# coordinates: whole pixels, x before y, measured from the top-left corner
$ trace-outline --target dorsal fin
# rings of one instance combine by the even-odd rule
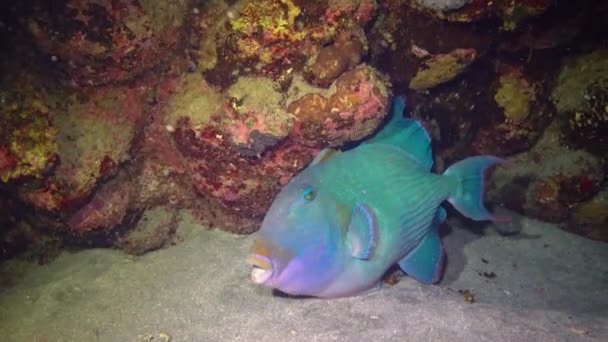
[[[431,140],[427,132],[417,120],[403,118],[403,112],[405,108],[405,100],[403,96],[399,96],[393,99],[390,119],[378,133],[365,143],[378,143],[396,146],[406,151],[426,169],[430,170],[433,164],[431,145]]]
[[[329,148],[325,148],[319,152],[315,157],[311,163],[311,165],[314,165],[328,160],[340,154],[342,152],[340,151],[335,149]]]

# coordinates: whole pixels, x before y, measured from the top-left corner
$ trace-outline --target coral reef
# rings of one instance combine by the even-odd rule
[[[463,72],[469,65],[475,61],[477,53],[474,49],[457,49],[445,54],[439,54],[431,56],[423,62],[425,67],[417,71],[416,75],[410,80],[409,89],[420,91],[428,89],[451,80]]]
[[[73,234],[80,234],[87,233],[98,230],[107,230],[121,224],[125,220],[134,196],[135,189],[132,183],[125,182],[123,177],[120,176],[102,185],[100,189],[96,191],[91,199],[81,208],[72,215],[67,221],[67,225]]]
[[[18,257],[31,263],[39,265],[45,264],[57,256],[61,251],[64,246],[62,240],[57,236],[50,235],[23,220],[19,220],[16,224],[4,230],[0,240],[0,262],[13,257]]]
[[[195,61],[204,68],[205,77],[209,83],[225,88],[234,82],[238,76],[255,74],[269,77],[274,80],[286,82],[291,79],[292,72],[301,70],[305,62],[325,45],[340,40],[343,35],[356,36],[358,40],[365,42],[365,35],[361,28],[369,22],[374,14],[377,6],[375,0],[356,0],[325,2],[310,2],[286,0],[266,0],[260,1],[242,0],[227,8],[217,4],[210,10],[225,13],[227,21],[223,26],[212,25],[206,22],[204,18],[200,18],[199,42],[195,44],[201,47],[193,53],[204,58]],[[343,45],[342,49],[353,49]]]
[[[187,0],[172,1],[128,0],[109,1],[97,0],[68,0],[56,4],[52,11],[48,11],[42,0],[27,21],[27,25],[39,48],[53,60],[66,76],[68,81],[84,86],[129,80],[147,70],[167,61],[180,43],[182,35],[182,27],[186,21]]]
[[[606,220],[605,182],[608,120],[608,52],[595,38],[607,33],[600,15],[608,10],[595,2],[452,0],[375,1],[371,0],[310,1],[296,0],[168,0],[65,0],[50,6],[40,0],[6,5],[12,18],[0,19],[0,48],[8,52],[0,64],[4,77],[0,83],[0,209],[12,212],[0,217],[2,249],[13,255],[29,243],[53,253],[62,241],[89,246],[115,246],[137,255],[178,242],[176,208],[188,208],[199,224],[242,234],[255,231],[276,193],[324,147],[347,148],[374,133],[384,122],[392,94],[406,94],[408,115],[419,119],[432,135],[436,170],[472,154],[494,154],[505,157],[515,166],[494,172],[490,199],[522,213],[561,224],[563,228],[590,238],[604,240]]]
[[[144,129],[140,139],[136,141],[132,149],[139,157],[133,162],[131,172],[134,176],[131,180],[137,190],[131,204],[133,208],[141,209],[165,205],[169,205],[177,207],[193,207],[194,197],[183,161],[173,144],[170,135],[175,124],[174,118],[161,116],[163,106],[156,106],[151,112],[152,120]]]
[[[411,2],[411,6],[427,14],[443,20],[459,22],[472,22],[484,19],[496,17],[500,18],[502,22],[501,29],[507,31],[513,31],[526,21],[545,12],[552,5],[552,0],[521,0],[503,1],[481,0],[415,0]]]
[[[496,37],[497,28],[487,27],[481,28],[450,22],[439,22],[433,17],[422,14],[417,10],[409,6],[414,2],[391,2],[382,3],[380,15],[368,34],[369,52],[372,64],[390,76],[393,85],[397,92],[403,92],[409,90],[411,85],[420,90],[427,90],[455,78],[460,73],[465,70],[472,62],[477,61],[487,55]],[[416,81],[411,81],[416,77]]]
[[[567,59],[563,64],[552,92],[552,99],[562,123],[563,130],[568,141],[576,146],[583,147],[595,152],[600,153],[608,151],[608,138],[606,134],[608,127],[608,50],[600,49],[582,55]]]
[[[558,112],[565,112],[590,109],[590,105],[588,93],[591,88],[597,87],[604,89],[608,89],[608,50],[604,49],[599,49],[588,53],[566,59],[557,77],[556,84],[551,95],[552,100]]]
[[[298,120],[296,139],[304,144],[312,146],[339,146],[345,143],[359,140],[371,134],[382,122],[387,111],[390,93],[386,80],[375,69],[365,65],[361,65],[356,68],[341,75],[329,89],[325,90],[310,87],[295,79],[289,91],[290,97],[288,104],[287,111],[293,114]]]
[[[43,174],[51,168],[56,160],[58,147],[56,139],[57,135],[57,130],[53,125],[56,108],[54,103],[57,99],[47,92],[44,86],[30,74],[22,74],[6,78],[0,86],[0,112],[2,112],[2,119],[0,123],[0,181],[5,183],[12,180],[22,179],[26,177],[42,178]]]
[[[280,180],[286,180],[301,167],[307,164],[312,158],[314,150],[296,146],[280,146],[280,151],[290,148],[289,152],[281,153],[272,152],[266,154],[259,159],[251,159],[244,156],[233,148],[231,143],[223,139],[223,133],[214,127],[208,126],[201,130],[196,130],[191,127],[188,120],[184,119],[178,123],[173,136],[179,151],[186,161],[190,175],[197,190],[203,195],[209,195],[227,209],[238,215],[257,219],[261,218],[281,184]]]
[[[502,74],[499,78],[499,87],[494,98],[497,103],[504,111],[507,120],[518,123],[527,119],[530,114],[530,106],[536,97],[536,91],[534,85],[527,80],[520,71],[515,69]]]
[[[361,37],[366,37],[363,35],[357,36],[342,36],[337,39],[335,43],[321,48],[307,63],[304,70],[307,81],[315,85],[322,87],[327,87],[345,71],[354,67],[360,64],[362,57],[366,50],[366,41],[362,41]]]
[[[69,210],[73,205],[77,206],[89,196],[102,179],[115,173],[119,165],[130,158],[129,152],[134,138],[144,121],[147,87],[111,87],[85,89],[66,95],[63,109],[54,117],[54,126],[58,131],[56,140],[58,161],[50,176],[42,180],[25,184],[20,188],[20,195],[23,200],[41,209],[56,212]]]
[[[604,189],[593,198],[587,201],[577,204],[572,210],[569,218],[562,226],[564,229],[586,237],[595,240],[608,242],[608,190],[605,186]]]
[[[129,198],[119,191],[124,189],[123,184],[103,183],[114,176],[123,162],[131,158],[129,154],[133,141],[144,121],[147,91],[146,87],[114,86],[75,89],[58,86],[42,77],[24,73],[15,77],[11,76],[5,79],[5,86],[11,90],[3,90],[1,102],[7,118],[0,125],[6,140],[2,140],[2,181],[8,182],[7,193],[16,197],[36,209],[37,216],[29,219],[33,228],[48,232],[66,231],[75,234],[112,228],[122,221],[110,215],[128,207]],[[41,233],[41,238],[34,241],[42,240],[45,233]],[[10,65],[4,67],[10,69]]]
[[[493,174],[491,187],[495,190],[490,192],[489,198],[496,203],[502,203],[507,207],[533,217],[552,222],[561,222],[568,218],[573,207],[580,203],[593,197],[600,189],[605,177],[603,167],[603,161],[583,150],[570,150],[562,145],[559,138],[559,127],[554,123],[547,130],[537,144],[529,151],[507,158],[512,167],[499,169]]]
[[[369,66],[360,66],[342,74],[329,89],[316,88],[309,85],[299,75],[286,93],[280,92],[280,85],[268,77],[256,76],[245,76],[221,93],[196,74],[186,75],[168,86],[172,87],[164,115],[166,127],[185,162],[187,172],[199,194],[206,196],[214,203],[239,216],[258,219],[262,217],[278,189],[311,160],[316,152],[326,145],[339,146],[347,142],[359,140],[373,132],[381,123],[387,111],[389,92],[384,78]],[[324,109],[311,113],[307,100],[310,96],[322,98]]]
[[[208,197],[214,204],[241,216],[259,219],[280,185],[279,179],[290,176],[311,159],[313,150],[296,146],[282,141],[289,131],[291,116],[279,107],[283,96],[274,90],[272,79],[244,78],[223,95],[214,90],[200,75],[186,75],[173,83],[164,113],[166,128],[185,163],[185,169],[200,195]],[[237,232],[251,227],[251,223],[241,227],[234,227]],[[273,146],[273,150],[262,152]]]
[[[608,89],[599,89],[595,88],[590,90],[587,96],[589,104],[587,110],[583,110],[563,113],[563,127],[564,133],[569,142],[579,147],[585,148],[593,152],[600,154],[608,152],[608,135],[605,133],[608,132]]]
[[[455,22],[472,22],[495,15],[498,12],[502,2],[495,1],[481,0],[472,1],[466,0],[415,0],[410,2],[409,6],[429,16],[443,20]]]
[[[449,11],[458,9],[473,1],[471,0],[414,0],[414,3],[419,6],[437,11]]]
[[[540,136],[543,128],[550,123],[553,113],[547,101],[540,95],[543,91],[542,87],[528,76],[524,74],[522,70],[508,65],[501,65],[501,70],[494,88],[493,100],[500,109],[491,124],[480,128],[472,143],[475,153],[486,154],[508,155],[530,148]]]
[[[119,248],[132,255],[142,255],[147,252],[168,246],[175,243],[177,240],[176,232],[177,234],[178,222],[177,212],[174,208],[160,207],[155,207],[144,212],[141,218],[133,229],[123,236],[119,238],[116,244]]]
[[[245,156],[258,157],[270,147],[275,146],[289,135],[294,125],[294,118],[281,108],[283,97],[277,90],[278,86],[270,79],[263,77],[242,77],[225,92],[228,99],[224,104],[220,130],[227,134],[227,138],[236,149]]]
[[[501,28],[506,31],[512,31],[520,27],[525,22],[532,18],[544,13],[551,5],[553,1],[551,0],[518,0],[514,1],[505,1],[500,8],[499,15],[502,20],[502,24]]]

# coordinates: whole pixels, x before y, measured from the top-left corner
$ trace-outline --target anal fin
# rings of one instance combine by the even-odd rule
[[[436,283],[440,278],[443,265],[444,253],[438,233],[436,222],[429,231],[425,237],[415,249],[407,255],[398,263],[401,269],[410,276],[419,281],[426,284]]]

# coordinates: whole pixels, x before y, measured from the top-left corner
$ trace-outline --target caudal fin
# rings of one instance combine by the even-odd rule
[[[450,196],[448,200],[457,210],[467,217],[477,221],[486,220],[490,220],[496,222],[501,222],[508,218],[496,216],[491,213],[485,208],[483,203],[484,185],[484,171],[491,166],[503,162],[502,159],[492,156],[476,156],[465,159],[454,164],[447,169],[442,175],[452,178],[452,187]]]

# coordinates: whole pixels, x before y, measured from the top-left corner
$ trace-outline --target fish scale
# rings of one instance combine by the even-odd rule
[[[364,202],[377,211],[379,224],[381,247],[393,252],[379,251],[392,259],[398,259],[411,250],[426,234],[426,228],[432,220],[439,205],[447,196],[446,180],[422,169],[420,165],[403,151],[387,145],[375,143],[362,146],[360,150],[346,152],[334,158],[333,162],[321,166],[317,171],[330,188],[325,191],[334,191],[337,199],[353,205],[357,202]],[[357,172],[343,172],[351,165],[359,165]],[[390,214],[399,211],[403,214],[397,217]],[[382,182],[373,181],[381,178]]]

